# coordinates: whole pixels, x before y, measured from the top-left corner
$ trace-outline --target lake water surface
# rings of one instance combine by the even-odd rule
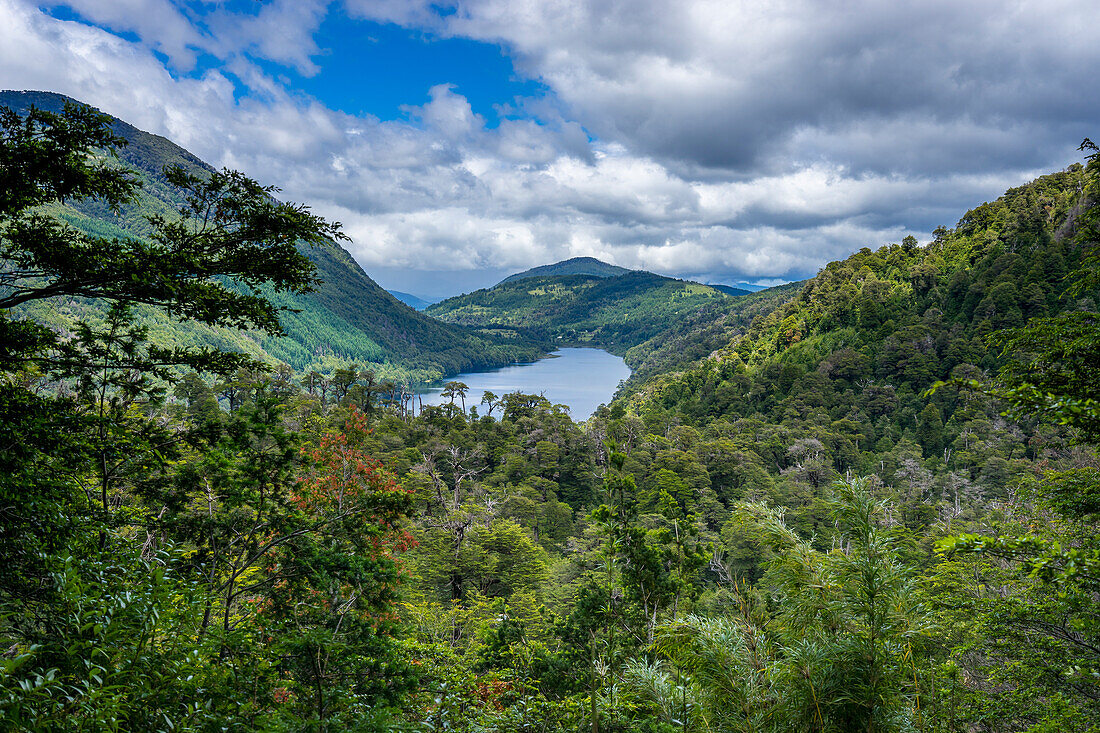
[[[446,380],[466,383],[470,389],[466,396],[466,406],[479,405],[484,391],[491,391],[499,397],[507,393],[543,394],[553,404],[563,403],[570,408],[570,414],[575,420],[582,421],[590,417],[599,405],[610,401],[620,381],[629,377],[630,371],[622,358],[596,348],[563,348],[536,362],[512,365],[491,371],[464,373]],[[425,404],[439,405],[450,401],[440,396],[443,386],[424,389],[418,399]],[[484,407],[480,407],[478,411],[484,414]]]

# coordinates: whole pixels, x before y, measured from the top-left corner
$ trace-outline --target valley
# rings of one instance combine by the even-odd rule
[[[339,243],[340,229],[238,174],[218,173],[178,146],[48,93],[5,93],[0,239],[6,269],[0,279],[0,337],[0,720],[5,729],[157,730],[760,731],[1088,731],[1098,717],[1099,440],[1100,150],[1084,143],[1084,161],[1036,178],[970,210],[952,227],[860,249],[800,281],[751,293],[575,258],[515,274],[495,285],[414,310],[380,288]]]

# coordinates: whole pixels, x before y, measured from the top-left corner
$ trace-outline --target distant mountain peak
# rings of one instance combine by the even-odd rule
[[[397,290],[388,290],[388,292],[400,301],[408,305],[416,310],[421,311],[433,304],[440,301],[442,298],[428,298]]]
[[[540,266],[518,273],[511,275],[503,280],[499,284],[537,277],[568,275],[586,275],[604,278],[617,277],[633,271],[610,264],[589,256],[582,256],[568,259],[555,263]]]

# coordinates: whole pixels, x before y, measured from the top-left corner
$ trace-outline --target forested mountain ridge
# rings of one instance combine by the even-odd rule
[[[681,419],[701,419],[726,414],[752,414],[783,400],[772,393],[762,402],[724,401],[715,393],[731,369],[743,378],[778,385],[785,395],[799,379],[810,393],[832,383],[885,382],[912,397],[959,368],[989,370],[998,365],[1000,355],[982,340],[997,329],[1022,325],[1027,319],[1067,309],[1096,307],[1091,298],[1064,301],[1062,277],[1080,260],[1081,252],[1068,237],[1086,178],[1083,167],[1075,164],[1065,171],[1041,177],[965,214],[954,229],[939,228],[928,245],[920,248],[913,239],[872,251],[866,248],[842,261],[830,263],[777,307],[755,318],[746,333],[717,348],[714,357],[681,374],[657,377],[633,398],[644,411],[670,409]],[[659,358],[661,351],[682,353],[685,345],[675,342],[654,348],[648,358]],[[699,387],[680,394],[679,385],[700,380]]]
[[[613,265],[592,257],[576,257],[554,263],[535,267],[522,272],[513,274],[500,281],[497,285],[535,277],[547,277],[565,275],[589,275],[599,277],[615,277],[632,271],[628,269]]]
[[[718,300],[685,318],[674,328],[663,331],[652,338],[629,349],[624,357],[632,372],[627,384],[638,385],[657,375],[677,371],[727,348],[731,341],[745,333],[757,317],[772,312],[797,295],[804,283],[798,282],[766,289],[733,298]]]
[[[654,339],[628,352],[641,367],[603,417],[607,432],[631,453],[629,467],[639,477],[651,475],[671,453],[698,478],[694,490],[706,490],[716,507],[751,498],[787,508],[787,521],[805,533],[825,532],[821,493],[839,475],[868,475],[887,488],[902,523],[918,532],[933,524],[975,521],[1035,471],[1035,461],[1048,460],[1065,448],[1064,436],[1032,422],[1008,423],[994,400],[949,384],[929,394],[935,382],[954,378],[988,380],[1007,358],[986,340],[1000,329],[1023,326],[1028,319],[1068,311],[1096,311],[1096,292],[1067,294],[1066,274],[1080,266],[1084,250],[1072,235],[1074,217],[1088,204],[1080,197],[1088,177],[1080,165],[1040,178],[966,214],[953,229],[940,228],[926,247],[912,240],[860,252],[827,266],[809,281],[737,301],[735,309],[701,311],[690,327]],[[724,549],[731,561],[755,566],[760,554],[730,526]],[[716,509],[711,527],[721,527],[724,514]]]
[[[284,361],[299,370],[318,369],[326,371],[349,361],[362,362],[383,377],[405,381],[431,381],[460,371],[533,359],[541,352],[537,346],[516,339],[514,333],[480,334],[465,328],[448,325],[418,313],[378,286],[343,248],[335,243],[303,250],[314,264],[321,284],[311,294],[274,293],[270,299],[284,309],[281,321],[286,336],[273,336],[175,321],[152,309],[137,306],[135,311],[156,342],[168,345],[209,345],[225,350],[243,352],[266,361]],[[163,177],[163,167],[176,164],[193,173],[212,170],[205,162],[163,137],[147,133],[113,117],[110,128],[129,143],[117,151],[120,163],[137,171],[143,185],[134,201],[116,213],[100,202],[89,200],[50,206],[50,213],[83,231],[107,237],[143,237],[149,234],[148,215],[174,216],[183,199]],[[15,311],[62,329],[75,318],[83,318],[102,306],[90,301],[75,298],[66,302],[35,303]],[[60,111],[69,98],[51,92],[0,92],[0,104],[21,112],[32,106],[49,111]]]
[[[618,275],[568,274],[524,277],[518,280],[506,280],[494,287],[451,298],[430,307],[424,312],[448,322],[480,327],[504,326],[522,329],[527,333],[559,344],[597,346],[621,355],[634,346],[678,325],[682,319],[708,305],[732,297],[715,287],[669,278],[643,271],[628,271]]]

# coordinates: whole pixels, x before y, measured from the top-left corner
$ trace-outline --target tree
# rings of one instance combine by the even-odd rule
[[[762,532],[773,549],[764,581],[754,589],[744,588],[727,576],[732,604],[726,613],[711,618],[691,615],[659,625],[652,654],[631,659],[624,667],[624,697],[634,701],[642,715],[683,731],[892,731],[925,730],[927,702],[921,698],[926,673],[921,657],[929,617],[913,593],[917,573],[900,561],[899,550],[882,524],[882,506],[871,499],[862,480],[836,483],[830,506],[842,534],[838,549],[823,553],[789,529],[778,510],[759,504],[742,504],[740,520]]]
[[[930,403],[924,407],[918,418],[917,441],[921,446],[925,457],[938,455],[942,449],[944,441],[944,427],[940,408],[936,405]]]
[[[771,596],[767,603],[777,609],[770,620],[760,597],[735,587],[735,612],[719,618],[688,617],[661,625],[655,645],[663,660],[633,660],[626,669],[627,687],[653,707],[659,717],[685,730],[754,731],[903,731],[921,729],[926,701],[922,701],[922,639],[929,629],[929,615],[916,598],[917,573],[900,560],[900,549],[881,521],[885,506],[871,499],[864,480],[835,483],[830,506],[841,533],[838,550],[820,552],[784,524],[781,511],[758,504],[741,504],[742,520],[758,527],[774,550],[761,589]]]
[[[277,189],[264,187],[240,173],[227,170],[200,176],[176,167],[165,170],[166,180],[181,191],[184,202],[177,218],[149,217],[152,232],[147,239],[95,237],[81,232],[38,209],[45,204],[83,198],[101,199],[114,210],[134,196],[140,185],[133,175],[96,152],[104,148],[109,154],[127,142],[109,132],[109,118],[86,107],[67,105],[64,113],[56,114],[32,109],[24,119],[6,109],[0,110],[0,257],[6,264],[0,279],[0,309],[5,310],[27,301],[60,296],[96,298],[157,306],[180,319],[281,333],[276,307],[262,293],[261,286],[275,292],[306,292],[315,284],[312,262],[297,248],[301,243],[320,244],[341,235],[339,226],[311,214],[306,207],[278,202],[270,196]]]
[[[352,387],[357,383],[360,378],[360,372],[357,364],[352,364],[347,366],[335,369],[332,379],[330,381],[330,386],[334,396],[334,401],[338,403],[343,403],[349,394]]]
[[[1029,691],[1027,704],[1014,706],[1010,715],[1044,730],[1067,729],[1100,715],[1100,701],[1095,682],[1100,675],[1100,621],[1094,602],[1100,590],[1100,534],[1096,530],[1100,509],[1100,472],[1093,457],[1064,471],[1046,471],[1033,487],[1035,518],[1024,527],[1000,534],[969,533],[942,539],[936,546],[941,554],[977,553],[1012,563],[1021,580],[1014,593],[981,609],[978,620],[988,631],[988,639],[1008,639],[996,652],[1014,661],[993,673],[1008,683],[1006,691],[993,697],[999,705],[1022,689]],[[1032,318],[1025,326],[996,332],[990,338],[1008,360],[991,384],[970,380],[963,385],[998,398],[1009,416],[1066,426],[1075,441],[1095,449],[1100,440],[1100,316],[1093,304],[1050,317]],[[1081,265],[1071,273],[1064,297],[1097,296],[1100,242],[1100,149],[1087,138],[1080,148],[1088,153],[1087,180],[1071,230],[1081,258]],[[1034,689],[1046,690],[1039,705]]]
[[[784,526],[778,513],[751,506],[745,508],[757,521],[777,553],[764,579],[777,587],[780,625],[789,637],[782,642],[787,651],[777,674],[789,686],[783,704],[792,727],[815,731],[833,726],[843,730],[882,731],[904,729],[919,722],[922,709],[917,667],[922,637],[929,632],[930,619],[916,592],[917,574],[901,560],[901,548],[882,520],[887,506],[871,498],[865,479],[835,482],[830,508],[843,534],[838,539],[840,550],[823,554]]]
[[[211,350],[156,347],[130,318],[130,306],[144,303],[179,319],[279,333],[278,310],[264,293],[308,290],[314,282],[312,264],[297,247],[340,235],[338,228],[298,206],[276,202],[268,189],[233,171],[192,174],[176,168],[164,172],[184,199],[179,218],[151,217],[148,238],[106,238],[84,234],[50,215],[48,206],[71,200],[99,199],[115,210],[138,192],[138,181],[110,157],[124,141],[110,132],[106,116],[72,104],[57,114],[32,109],[25,117],[0,109],[0,494],[0,645],[8,651],[0,673],[1,727],[90,729],[198,726],[221,709],[238,721],[250,691],[216,662],[225,646],[204,644],[200,628],[211,625],[209,583],[195,583],[187,555],[174,552],[162,522],[170,506],[146,503],[148,497],[171,497],[175,467],[185,445],[210,425],[175,426],[162,419],[164,386],[181,366],[228,375],[251,360]],[[10,315],[13,306],[56,296],[106,300],[103,323],[76,322],[65,335]],[[232,569],[216,589],[228,608],[238,598],[241,576]],[[173,500],[185,505],[201,497],[185,491]],[[262,496],[271,475],[253,476]],[[185,390],[203,403],[203,391],[193,382]],[[244,470],[266,471],[271,461]]]
[[[487,390],[483,392],[482,400],[480,404],[485,404],[487,408],[486,413],[487,416],[491,417],[493,409],[499,406],[500,400],[495,393]]]
[[[449,399],[452,406],[456,397],[461,398],[462,412],[465,413],[465,397],[470,389],[465,383],[457,381],[449,381],[444,386],[441,396]]]
[[[300,383],[307,393],[312,396],[319,392],[325,379],[320,373],[315,370],[311,370],[301,378]]]
[[[286,690],[291,699],[289,723],[296,728],[306,721],[323,729],[356,727],[364,730],[385,705],[395,705],[415,680],[411,668],[403,659],[394,637],[398,625],[394,609],[402,576],[396,557],[412,545],[412,539],[400,524],[410,505],[410,497],[359,444],[369,432],[367,415],[353,407],[341,432],[324,434],[307,456],[311,467],[290,496],[298,529],[271,550],[265,575],[275,582],[260,609],[260,625],[273,637]]]

